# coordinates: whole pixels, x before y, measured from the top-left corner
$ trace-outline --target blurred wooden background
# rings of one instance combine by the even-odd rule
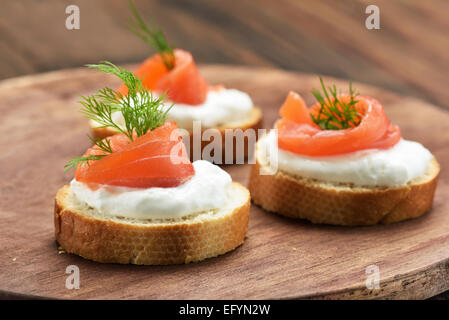
[[[323,74],[360,81],[425,99],[440,106],[449,108],[449,0],[386,0],[382,1],[346,0],[141,0],[134,0],[143,17],[153,17],[156,23],[163,28],[170,42],[176,46],[190,50],[199,63],[215,63],[269,66],[304,72]],[[152,53],[152,49],[129,32],[126,27],[130,17],[127,0],[1,0],[0,7],[0,79],[68,67],[76,67],[106,59],[118,63],[139,61]],[[81,29],[68,31],[65,27],[65,7],[71,4],[79,5],[81,13]],[[381,30],[366,30],[365,25],[365,7],[370,4],[377,4],[380,9]]]
[[[449,0],[443,0],[243,0],[134,0],[143,17],[153,17],[155,22],[162,27],[171,44],[192,52],[197,62],[265,66],[333,76],[367,83],[424,99],[449,110]],[[127,0],[0,0],[0,79],[64,68],[77,67],[102,60],[109,60],[117,64],[140,61],[154,51],[126,29],[130,14]],[[371,4],[379,5],[381,30],[369,30],[365,29],[365,7]],[[72,4],[78,5],[81,12],[81,30],[67,30],[65,26],[66,15],[65,8]],[[448,292],[438,298],[449,298]]]

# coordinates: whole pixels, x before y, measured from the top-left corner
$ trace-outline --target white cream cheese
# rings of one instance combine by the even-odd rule
[[[193,121],[201,121],[201,126],[207,128],[217,127],[223,124],[231,124],[238,123],[249,118],[253,107],[253,103],[249,95],[241,91],[234,89],[222,89],[218,90],[210,90],[207,94],[206,100],[201,105],[191,105],[176,103],[170,110],[167,115],[167,120],[176,122],[179,128],[190,130],[193,128]],[[113,113],[113,121],[120,126],[125,126],[123,115],[119,112]],[[163,104],[163,110],[168,108],[174,103],[167,101]]]
[[[73,179],[71,183],[70,190],[76,200],[93,208],[102,215],[115,216],[137,219],[158,219],[179,218],[192,214],[222,208],[226,203],[232,180],[228,173],[207,161],[199,160],[193,163],[195,175],[185,183],[173,188],[150,188],[146,189],[110,186],[100,186],[97,190],[92,190],[86,185]]]
[[[425,175],[429,167],[430,161],[434,156],[428,150],[419,143],[402,139],[392,148],[385,150],[372,149],[359,151],[342,155],[319,157],[304,156],[270,146],[277,146],[277,137],[272,130],[268,135],[259,140],[262,148],[258,148],[258,158],[266,164],[270,157],[269,150],[278,150],[278,169],[290,174],[334,183],[350,183],[356,186],[379,187],[395,187],[405,185],[415,178]],[[267,149],[267,153],[260,151]]]

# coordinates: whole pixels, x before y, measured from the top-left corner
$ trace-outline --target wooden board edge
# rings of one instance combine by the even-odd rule
[[[373,300],[377,299],[382,300],[419,300],[428,299],[449,290],[449,259],[435,263],[429,267],[424,267],[415,272],[403,275],[390,277],[385,280],[380,280],[380,289],[369,289],[363,284],[358,285],[351,288],[329,292],[324,294],[311,294],[306,296],[298,297],[290,296],[282,299],[326,300]]]

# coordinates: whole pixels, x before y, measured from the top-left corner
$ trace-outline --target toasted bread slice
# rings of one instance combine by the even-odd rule
[[[247,230],[249,217],[250,197],[248,190],[234,181],[229,196],[229,201],[225,207],[218,210],[199,213],[178,219],[152,220],[129,219],[102,215],[76,200],[70,192],[70,185],[65,186],[59,190],[56,196],[54,218],[56,240],[67,251],[98,262],[109,263],[157,265],[189,263],[220,255],[232,250],[243,243]]]
[[[249,187],[253,202],[266,210],[280,214],[288,217],[306,219],[314,223],[351,226],[360,225],[388,224],[420,216],[429,210],[432,205],[440,168],[436,158],[432,160],[429,170],[425,176],[415,179],[405,186],[392,188],[384,187],[376,187],[372,188],[352,186],[348,184],[337,184],[291,175],[283,171],[279,171],[273,175],[259,175],[264,162],[259,159],[256,151],[256,164],[251,168]]]
[[[260,109],[255,106],[252,110],[249,118],[239,121],[231,123],[226,123],[214,128],[202,128],[202,131],[209,129],[218,129],[222,138],[222,163],[224,163],[225,157],[225,129],[240,129],[244,132],[249,129],[258,130],[262,125],[262,113]],[[103,139],[116,133],[118,133],[112,128],[98,128],[94,121],[90,120],[89,124],[91,125],[92,134],[95,139]],[[193,157],[194,153],[193,148],[194,145],[192,131],[190,131],[190,141],[189,148],[191,161],[200,160]],[[252,146],[248,146],[248,138],[245,136],[243,150],[245,159],[248,155],[248,150],[253,148]],[[204,147],[212,142],[214,138],[210,141],[201,141],[201,152],[203,151]],[[236,141],[234,136],[233,141],[233,159],[236,160],[235,153]]]

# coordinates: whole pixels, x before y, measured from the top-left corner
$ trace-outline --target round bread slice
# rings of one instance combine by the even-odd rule
[[[253,107],[250,115],[247,119],[243,119],[232,123],[225,123],[219,126],[212,128],[202,128],[202,134],[205,130],[214,129],[218,130],[222,138],[222,160],[220,164],[225,163],[226,148],[225,139],[225,130],[229,129],[233,130],[240,129],[245,133],[249,129],[255,130],[256,135],[254,139],[257,139],[257,129],[262,128],[262,113],[260,109],[256,107]],[[95,139],[103,139],[117,133],[113,128],[100,128],[96,127],[96,123],[90,119],[89,125],[90,123],[92,134]],[[246,160],[248,156],[248,150],[252,150],[253,146],[249,146],[249,140],[246,135],[244,138],[243,150],[244,150],[243,156]],[[189,134],[190,139],[189,146],[191,158],[192,161],[200,159],[193,158],[194,153],[193,148],[194,144],[192,130]],[[236,139],[234,136],[232,141],[233,147],[231,151],[233,154],[233,160],[236,161]],[[206,146],[210,144],[213,140],[213,138],[209,141],[201,141],[201,153]],[[213,151],[211,155],[213,157]]]
[[[383,224],[388,224],[420,216],[429,210],[432,205],[440,168],[436,159],[432,159],[427,175],[415,179],[405,186],[392,188],[384,187],[357,187],[346,184],[337,184],[291,175],[280,170],[273,175],[259,175],[264,163],[260,158],[260,154],[256,151],[256,163],[251,168],[249,188],[253,202],[268,211],[274,212],[292,218],[306,219],[315,223],[349,226]]]
[[[57,192],[54,213],[55,233],[56,239],[65,251],[99,262],[111,263],[151,265],[180,264],[200,261],[204,259],[217,256],[232,250],[244,242],[248,226],[250,203],[250,196],[248,190],[238,183],[233,182],[229,195],[229,202],[222,209],[194,214],[179,219],[149,220],[131,219],[102,215],[86,205],[78,201],[70,192],[70,186],[66,185]]]

